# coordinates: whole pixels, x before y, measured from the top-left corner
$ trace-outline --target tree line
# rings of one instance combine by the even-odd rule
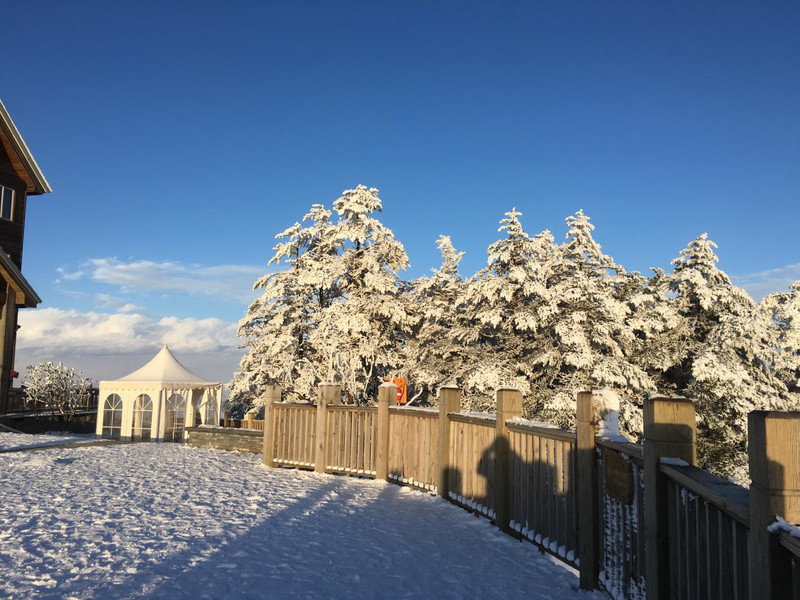
[[[412,403],[436,404],[436,390],[444,384],[461,387],[467,410],[492,410],[492,393],[501,386],[521,389],[526,417],[573,428],[577,391],[608,387],[620,397],[620,430],[636,440],[641,434],[641,401],[648,394],[683,395],[696,401],[700,464],[734,480],[746,481],[746,415],[751,409],[796,410],[800,401],[800,282],[757,303],[718,268],[714,242],[704,234],[689,243],[672,262],[672,272],[657,268],[648,277],[617,264],[594,239],[590,218],[581,211],[566,218],[567,232],[561,244],[546,230],[533,236],[524,231],[519,212],[512,208],[499,223],[500,238],[487,248],[487,266],[467,278],[458,271],[462,255],[445,235],[436,240],[443,261],[429,276],[406,282],[399,274],[410,265],[403,246],[376,216],[382,209],[377,189],[360,186],[343,192],[330,209],[316,203],[300,222],[279,233],[270,264],[276,267],[254,283],[261,294],[249,307],[238,328],[248,350],[232,382],[231,403],[257,407],[265,385],[280,383],[288,400],[310,400],[318,382],[339,382],[351,403],[371,403],[384,377],[408,376]]]

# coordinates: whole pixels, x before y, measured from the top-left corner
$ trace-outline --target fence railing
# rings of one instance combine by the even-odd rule
[[[82,398],[78,399],[73,398],[69,403],[60,403],[52,405],[44,403],[35,403],[29,402],[26,395],[25,388],[10,388],[8,396],[8,402],[6,408],[6,413],[40,413],[58,415],[72,415],[76,413],[93,411],[97,409],[98,405],[99,389],[91,387],[88,394]]]
[[[521,394],[515,390],[498,390],[496,415],[461,413],[459,389],[441,388],[438,410],[390,406],[396,396],[394,383],[382,385],[377,407],[340,406],[341,389],[333,384],[320,386],[316,405],[281,403],[279,386],[270,387],[265,402],[263,462],[269,464],[383,479],[427,490],[494,521],[497,526],[578,568],[583,589],[604,588],[616,599],[800,599],[800,529],[787,527],[771,533],[777,516],[800,523],[800,413],[753,412],[749,417],[751,489],[743,488],[696,467],[695,405],[683,398],[647,398],[644,411],[644,444],[599,438],[595,430],[600,419],[592,392],[578,394],[577,431],[567,431],[521,419]]]
[[[575,451],[577,440],[575,432],[564,431],[550,427],[544,427],[512,420],[508,422],[510,449],[512,458],[509,482],[511,529],[523,537],[543,547],[572,565],[577,565],[576,491],[575,470]]]
[[[598,482],[598,496],[600,512],[599,545],[599,579],[601,586],[615,598],[637,599],[645,598],[645,538],[643,529],[644,519],[644,492],[643,453],[641,445],[630,443],[597,438]]]
[[[394,482],[437,493],[437,464],[436,459],[439,442],[439,411],[435,409],[396,407],[390,407],[389,414],[388,478]],[[415,440],[410,445],[408,440]]]

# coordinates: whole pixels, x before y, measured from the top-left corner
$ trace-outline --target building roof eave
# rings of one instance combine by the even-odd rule
[[[43,301],[42,300],[9,256],[0,247],[0,270],[3,278],[14,291],[16,295],[16,305],[28,308],[34,308]]]
[[[25,171],[22,178],[26,181],[28,188],[26,192],[30,195],[35,195],[53,192],[51,187],[35,160],[1,100],[0,102],[0,132],[20,162]]]

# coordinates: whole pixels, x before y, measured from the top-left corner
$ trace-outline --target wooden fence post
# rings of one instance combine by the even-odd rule
[[[315,471],[321,473],[326,472],[328,438],[327,423],[327,408],[329,404],[339,405],[341,401],[341,386],[330,383],[321,383],[318,387],[318,393],[316,417],[315,442]]]
[[[245,415],[243,422],[243,428],[248,429],[253,429],[256,427],[254,426],[255,414],[248,411]]]
[[[376,441],[377,445],[376,452],[376,479],[383,480],[388,480],[389,427],[389,406],[396,403],[397,399],[397,385],[392,382],[384,382],[379,386],[378,400],[378,404]],[[408,440],[408,444],[416,441]]]
[[[748,537],[750,599],[776,600],[793,597],[791,586],[792,580],[791,565],[787,554],[778,552],[777,536],[766,530],[779,516],[790,523],[800,523],[800,412],[781,412],[755,411],[748,414],[748,448],[751,485],[749,490],[750,506],[750,529]]]
[[[660,472],[661,457],[667,457],[680,459],[692,465],[696,465],[696,442],[695,407],[691,400],[679,397],[670,398],[653,396],[645,400],[643,414],[644,419],[643,462],[644,473],[645,551],[646,594],[648,600],[668,600],[670,593],[667,480]]]
[[[579,392],[577,398],[576,482],[578,541],[578,554],[580,561],[580,588],[586,590],[592,590],[597,587],[599,576],[599,518],[598,466],[595,437],[596,433],[596,420],[594,406],[594,395],[590,392]]]
[[[233,426],[232,423],[232,413],[229,409],[224,412],[224,418],[223,425],[225,428],[229,428]]]
[[[449,477],[451,466],[450,458],[451,444],[451,428],[448,413],[461,411],[461,390],[455,386],[444,386],[439,389],[438,395],[439,407],[439,434],[437,460],[437,492],[442,497],[449,500]]]
[[[264,433],[262,451],[262,463],[273,468],[274,464],[275,434],[273,412],[273,404],[281,400],[281,385],[268,385],[264,395]]]
[[[496,396],[496,422],[495,451],[495,484],[494,505],[496,525],[503,531],[509,532],[510,497],[509,490],[509,475],[511,459],[510,438],[506,420],[522,415],[522,395],[519,390],[511,388],[497,389]]]

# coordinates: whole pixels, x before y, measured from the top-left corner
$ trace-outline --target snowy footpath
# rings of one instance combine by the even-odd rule
[[[438,498],[382,482],[262,467],[258,456],[190,448],[184,445],[143,443],[0,454],[0,598],[136,598],[328,598],[357,599],[390,598],[562,599],[607,600],[605,594],[578,592],[576,574],[528,544],[509,538],[482,520]]]

